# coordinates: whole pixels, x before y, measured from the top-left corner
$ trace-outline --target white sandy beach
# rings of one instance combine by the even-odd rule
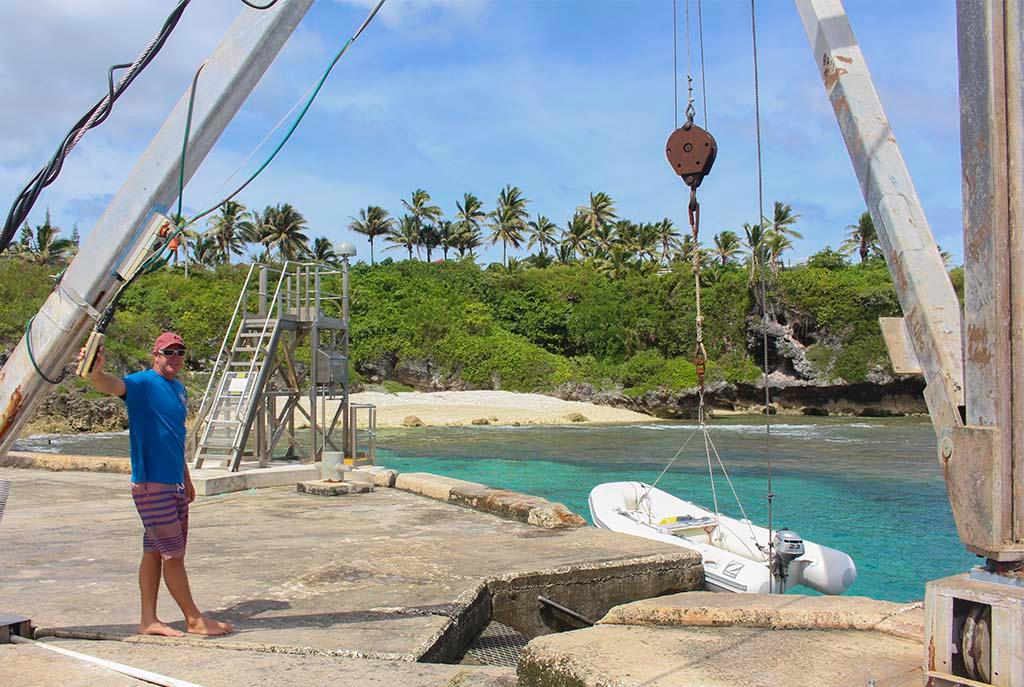
[[[351,395],[351,403],[371,403],[377,407],[377,424],[379,428],[402,427],[407,417],[414,416],[425,426],[463,426],[485,419],[489,425],[562,425],[575,424],[571,414],[578,413],[586,418],[585,424],[642,422],[651,420],[651,416],[633,411],[588,403],[565,401],[544,395],[503,391],[480,390],[476,391],[410,392],[399,393],[365,392]],[[328,403],[328,412],[333,413],[337,403]]]

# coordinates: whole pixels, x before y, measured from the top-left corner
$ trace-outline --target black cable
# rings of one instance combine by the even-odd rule
[[[248,0],[241,0],[244,4],[251,8],[259,10],[264,10],[272,8],[280,0],[270,0],[267,4],[263,5],[259,5]]]
[[[9,246],[19,226],[25,221],[43,189],[54,182],[59,175],[66,157],[86,131],[104,122],[112,110],[114,102],[119,98],[135,79],[153,60],[165,44],[191,0],[181,0],[165,20],[159,32],[133,63],[114,65],[108,69],[108,93],[84,114],[68,132],[49,161],[37,172],[18,195],[10,208],[0,235],[0,253]],[[114,84],[113,76],[116,69],[130,69],[118,84]]]

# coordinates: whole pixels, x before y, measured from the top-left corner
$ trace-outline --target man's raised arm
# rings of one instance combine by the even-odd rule
[[[115,396],[122,397],[126,394],[126,387],[122,378],[114,375],[109,374],[102,369],[105,361],[105,354],[102,346],[97,352],[93,368],[89,376],[90,381],[96,390],[102,393]],[[84,347],[80,352],[80,358],[84,353]]]

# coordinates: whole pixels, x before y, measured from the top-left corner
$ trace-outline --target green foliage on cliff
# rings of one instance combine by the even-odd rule
[[[352,357],[357,369],[385,361],[396,363],[430,360],[432,365],[472,386],[526,391],[549,389],[565,381],[587,381],[601,387],[621,385],[634,395],[659,386],[679,390],[696,385],[693,274],[680,263],[668,274],[641,270],[613,279],[585,263],[557,264],[544,268],[480,268],[472,260],[435,263],[405,261],[352,267]],[[845,266],[833,263],[825,267],[800,267],[778,271],[770,288],[771,311],[807,346],[811,363],[846,381],[861,381],[873,365],[888,365],[877,322],[879,316],[900,314],[888,273],[876,264]],[[168,269],[145,277],[126,295],[108,338],[108,356],[114,369],[124,372],[147,366],[149,345],[164,328],[178,331],[189,344],[191,370],[202,373],[216,357],[247,269],[243,266],[223,266],[211,271],[195,271],[186,279],[181,269]],[[709,381],[752,381],[760,374],[756,340],[748,341],[748,319],[760,316],[748,285],[748,273],[741,267],[717,266],[704,271],[703,305]],[[47,267],[0,259],[0,352],[10,349],[53,284]],[[338,293],[341,284],[327,283],[323,288]]]

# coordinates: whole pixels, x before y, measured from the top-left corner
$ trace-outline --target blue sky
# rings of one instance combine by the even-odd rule
[[[593,190],[611,194],[621,215],[640,222],[670,217],[681,229],[685,224],[685,188],[666,163],[662,147],[673,127],[672,0],[389,0],[381,14],[338,65],[309,114],[276,161],[238,198],[250,208],[291,201],[308,219],[311,235],[355,241],[361,258],[368,259],[368,242],[346,229],[351,217],[370,203],[401,213],[400,199],[423,187],[449,215],[464,192],[474,192],[490,210],[502,185],[517,184],[531,201],[528,209],[563,224]],[[0,80],[7,106],[0,111],[0,201],[7,209],[19,189],[51,153],[61,135],[104,92],[107,66],[134,58],[175,3],[167,0],[36,0],[0,8]],[[847,0],[846,8],[938,242],[962,261],[955,14],[952,0]],[[795,7],[789,0],[760,0],[758,20],[765,200],[790,202],[802,216],[794,260],[839,242],[865,206]],[[30,221],[39,223],[47,206],[67,234],[76,221],[84,237],[189,82],[196,65],[209,54],[242,6],[237,0],[194,0],[160,56],[121,99],[109,120],[82,139],[57,182],[43,192]],[[720,145],[714,171],[701,188],[702,239],[757,219],[757,199],[749,2],[705,0],[703,6],[709,128]],[[318,0],[186,190],[185,211],[204,208],[222,194],[225,179],[319,75],[336,50],[364,19],[372,0]],[[685,99],[685,0],[678,0],[681,108]],[[696,36],[696,0],[690,0],[699,123],[703,121]],[[481,262],[500,260],[501,244],[481,250]],[[400,258],[405,251],[382,251],[379,242],[376,254]],[[262,158],[259,152],[245,169],[250,171]]]

